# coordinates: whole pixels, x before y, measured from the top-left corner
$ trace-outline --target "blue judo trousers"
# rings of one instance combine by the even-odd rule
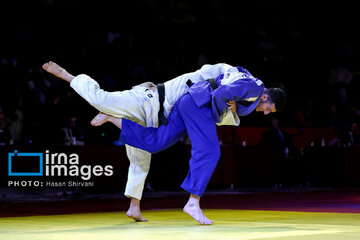
[[[175,104],[169,116],[167,125],[162,125],[158,128],[147,128],[126,119],[122,120],[122,130],[119,139],[127,144],[147,151],[151,153],[159,152],[169,147],[177,142],[187,133],[192,141],[191,157],[189,163],[190,169],[181,187],[185,190],[198,196],[202,196],[215,169],[220,157],[220,148],[217,135],[215,122],[213,118],[210,103],[199,108],[189,93],[181,97]]]

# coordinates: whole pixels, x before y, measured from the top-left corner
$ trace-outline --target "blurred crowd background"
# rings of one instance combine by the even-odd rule
[[[0,145],[25,144],[58,144],[111,145],[118,144],[120,130],[109,124],[96,128],[90,126],[90,121],[98,112],[82,99],[64,82],[52,76],[41,69],[42,64],[50,60],[58,63],[74,75],[84,73],[90,75],[107,91],[121,91],[146,81],[161,83],[185,73],[197,70],[204,64],[227,63],[234,66],[242,66],[264,82],[267,87],[275,86],[284,88],[288,96],[288,102],[285,111],[275,115],[277,125],[291,127],[332,127],[341,135],[351,130],[356,136],[360,117],[359,76],[360,72],[359,31],[357,24],[356,7],[345,2],[324,4],[301,1],[267,1],[263,0],[243,1],[200,0],[166,1],[144,0],[120,1],[42,0],[38,1],[14,1],[7,3],[11,13],[0,17],[5,27],[1,30],[0,51]],[[275,119],[255,112],[241,119],[241,126],[271,126]]]

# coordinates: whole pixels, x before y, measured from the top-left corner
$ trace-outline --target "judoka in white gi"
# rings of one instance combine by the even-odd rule
[[[201,69],[191,73],[184,74],[164,83],[165,89],[165,95],[162,106],[159,104],[159,95],[157,86],[149,82],[138,85],[129,90],[114,92],[107,92],[101,89],[98,83],[90,77],[84,74],[76,76],[71,75],[64,69],[55,63],[51,61],[43,65],[43,69],[56,76],[70,83],[70,86],[82,97],[99,111],[117,118],[125,118],[146,127],[159,127],[159,119],[158,114],[161,107],[164,109],[163,113],[166,118],[169,115],[176,101],[188,91],[189,87],[189,80],[193,84],[222,76],[226,73],[229,82],[231,82],[231,75],[239,71],[236,68],[226,64],[204,65]],[[125,192],[125,196],[131,198],[130,205],[127,215],[137,221],[148,221],[142,215],[140,209],[140,202],[146,177],[149,171],[151,157],[151,153],[128,145],[126,145],[127,154],[130,161],[128,176]],[[240,120],[237,114],[233,112],[229,109],[225,113],[221,115],[221,120],[217,125],[239,125]]]

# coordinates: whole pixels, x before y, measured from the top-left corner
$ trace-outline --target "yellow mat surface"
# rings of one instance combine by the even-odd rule
[[[356,240],[360,239],[360,214],[338,213],[324,213],[273,211],[227,210],[204,210],[206,216],[215,221],[214,225],[208,226],[202,226],[179,209],[172,210],[161,210],[143,211],[143,215],[151,221],[141,223],[135,222],[125,216],[125,212],[98,213],[43,216],[19,217],[0,218],[0,240],[6,240],[59,239],[68,239],[89,240],[93,239],[106,240],[119,240],[123,239],[136,240],[159,240],[202,239],[211,240],[215,239],[224,240],[240,239],[245,240],[249,239],[296,240],[302,239],[307,240],[338,240],[347,239]]]

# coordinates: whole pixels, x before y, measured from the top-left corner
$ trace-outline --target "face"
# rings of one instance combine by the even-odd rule
[[[268,96],[267,94],[263,94],[259,103],[255,110],[258,112],[263,112],[265,116],[266,115],[270,113],[276,112],[275,103],[271,103],[270,101],[266,101],[268,100]]]

